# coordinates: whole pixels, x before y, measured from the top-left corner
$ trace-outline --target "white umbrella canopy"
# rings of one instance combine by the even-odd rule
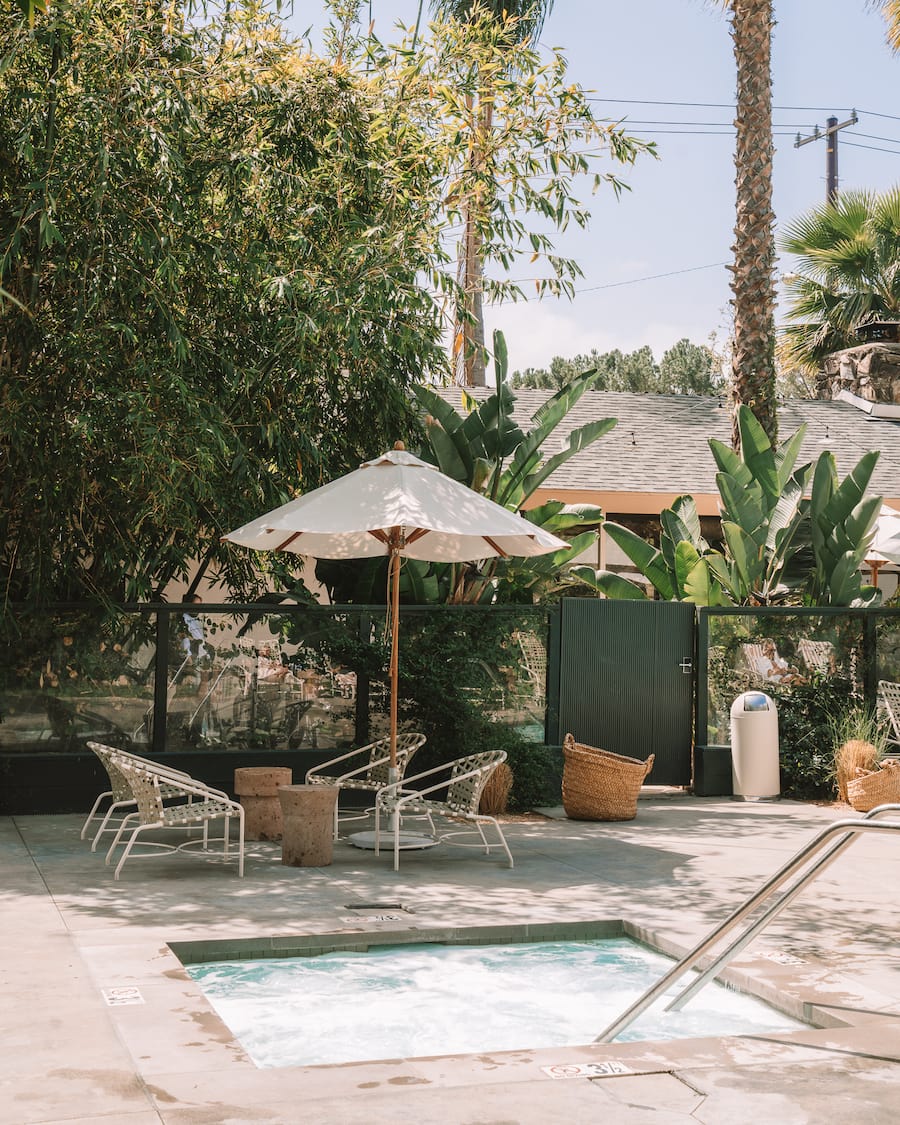
[[[462,562],[505,556],[532,557],[567,548],[567,543],[456,481],[410,453],[399,442],[395,448],[355,470],[228,533],[223,539],[252,549],[285,551],[320,558],[342,559],[381,556],[390,556],[391,596],[391,661],[390,762],[393,770],[396,766],[398,653],[399,633],[399,576],[402,557],[434,562]]]
[[[865,556],[866,563],[870,566],[873,585],[877,587],[879,572],[887,566],[900,563],[900,512],[886,505],[882,505],[875,526],[874,536]]]
[[[886,505],[882,505],[876,523],[874,536],[867,554],[867,558],[880,558],[888,562],[900,563],[900,512]]]
[[[564,548],[567,543],[454,480],[407,451],[397,448],[355,470],[254,520],[223,537],[227,540],[257,550],[281,550],[314,557],[340,559],[389,555],[391,551],[391,533],[404,557],[437,562],[462,562],[501,556],[531,557]]]

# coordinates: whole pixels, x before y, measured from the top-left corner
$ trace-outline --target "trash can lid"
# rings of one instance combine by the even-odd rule
[[[742,698],[743,702],[743,710],[748,712],[763,711],[768,711],[770,702],[769,698],[765,693],[757,691],[750,691],[743,694]]]

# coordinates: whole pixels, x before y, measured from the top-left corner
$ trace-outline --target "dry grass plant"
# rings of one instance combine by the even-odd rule
[[[485,815],[495,816],[505,814],[507,803],[513,782],[513,774],[511,768],[505,763],[500,763],[489,778],[482,793],[478,810]]]
[[[841,745],[836,752],[836,763],[835,776],[840,800],[849,804],[849,799],[847,787],[848,782],[856,777],[858,770],[869,771],[873,769],[878,760],[878,750],[872,743],[858,739],[851,739]]]
[[[886,752],[888,733],[883,719],[866,706],[858,704],[837,715],[831,724],[833,743],[835,780],[840,800],[849,804],[847,783],[857,777],[859,770],[870,771],[876,768]]]

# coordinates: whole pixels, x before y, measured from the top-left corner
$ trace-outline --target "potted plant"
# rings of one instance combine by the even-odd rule
[[[859,771],[866,773],[874,771],[885,755],[888,737],[887,723],[870,706],[857,702],[835,714],[830,723],[834,760],[834,775],[840,801],[853,804],[848,787],[859,775]]]

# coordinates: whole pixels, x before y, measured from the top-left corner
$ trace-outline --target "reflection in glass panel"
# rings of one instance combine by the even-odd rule
[[[894,682],[900,682],[900,615],[892,614],[878,616],[877,623],[877,656],[876,679]]]
[[[89,739],[139,751],[148,744],[154,689],[155,618],[153,614],[124,614],[111,621],[102,621],[86,613],[49,614],[39,636],[35,630],[21,640],[1,669],[3,693],[0,751],[9,752],[83,752]]]
[[[860,614],[778,614],[749,610],[740,614],[717,614],[713,611],[709,616],[707,744],[727,745],[730,741],[730,710],[733,699],[747,690],[760,690],[784,699],[809,687],[820,689],[823,709],[829,704],[828,684],[838,698],[861,693],[863,686],[863,626]]]
[[[167,698],[167,749],[255,749],[288,750],[349,747],[354,744],[358,674],[344,654],[359,647],[359,613],[346,614],[297,608],[293,612],[231,613],[195,608],[172,615]]]
[[[0,662],[0,751],[83,751],[89,739],[147,754],[162,742],[166,752],[316,749],[339,752],[386,735],[389,727],[389,646],[383,609],[291,605],[262,610],[186,604],[166,607],[168,646],[161,662],[165,668],[165,732],[155,731],[156,612],[124,614],[104,623],[83,612],[50,618],[40,637],[33,631]],[[482,749],[485,737],[511,729],[519,740],[544,741],[548,612],[538,607],[438,607],[406,607],[401,612],[399,728],[428,731],[429,749],[446,758]]]

